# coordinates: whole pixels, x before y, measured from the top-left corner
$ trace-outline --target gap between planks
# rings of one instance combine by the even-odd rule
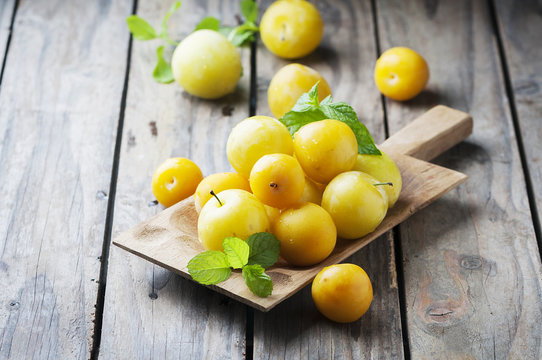
[[[101,263],[99,277],[99,283],[98,288],[93,332],[90,359],[98,359],[101,340],[103,318],[107,280],[108,263],[111,244],[111,240],[116,192],[121,147],[125,112],[131,62],[131,58],[133,38],[130,34],[127,52],[125,74],[118,121],[114,152],[107,209],[102,250],[100,259]],[[138,0],[134,0],[131,14],[136,14],[138,2]]]
[[[14,24],[16,13],[17,13],[18,5],[19,0],[14,0],[13,8],[10,23],[10,25],[8,29],[8,34],[4,51],[2,63],[0,71],[0,89],[1,91],[1,86],[4,73],[4,71],[9,50]]]
[[[501,31],[498,25],[497,14],[495,4],[495,0],[487,0],[488,4],[489,15],[498,51],[506,95],[508,101],[511,118],[516,138],[519,155],[525,181],[527,195],[536,239],[540,256],[542,260],[542,233],[539,212],[537,207],[535,193],[526,155],[516,103],[506,54],[503,44]]]
[[[407,313],[407,303],[405,289],[404,271],[402,262],[403,254],[400,238],[400,227],[396,226],[391,231],[392,247],[394,251],[392,255],[397,284],[398,294],[399,310],[403,350],[403,355],[405,359],[410,360],[411,358]],[[382,52],[380,40],[380,35],[378,23],[378,17],[376,0],[371,0],[371,7],[373,27],[377,57],[375,61],[379,58]],[[386,140],[390,136],[387,109],[386,97],[381,93],[381,102],[383,114],[384,128]]]

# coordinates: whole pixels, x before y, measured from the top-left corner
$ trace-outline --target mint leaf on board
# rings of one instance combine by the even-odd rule
[[[205,285],[211,285],[219,283],[230,277],[231,269],[225,254],[220,251],[205,251],[192,258],[187,265],[188,271],[194,280]]]
[[[255,23],[257,19],[258,15],[258,7],[255,1],[251,0],[242,0],[240,4],[241,10],[241,12],[246,21]]]
[[[229,237],[224,239],[222,244],[226,257],[228,261],[229,265],[235,269],[239,269],[246,265],[248,261],[249,257],[249,246],[246,242],[239,238],[235,237]]]
[[[157,47],[157,63],[155,68],[153,72],[153,77],[157,82],[165,84],[170,83],[174,81],[174,77],[172,72],[171,65],[164,59],[163,54],[164,50],[164,46]]]
[[[220,27],[220,22],[221,21],[216,18],[209,16],[205,18],[200,22],[200,23],[196,25],[195,31],[205,29],[207,29],[215,31],[219,31]]]
[[[327,119],[334,119],[345,123],[351,128],[355,135],[358,145],[358,154],[382,155],[376,146],[373,139],[365,125],[360,122],[353,108],[349,105],[343,102],[333,103],[331,96],[326,97],[322,102],[318,103],[318,82],[308,93],[304,93],[298,100],[291,111],[287,112],[280,120],[288,129],[293,136],[301,127],[312,122]]]
[[[264,273],[264,269],[262,266],[255,264],[257,265],[247,265],[243,267],[242,271],[242,275],[249,289],[255,294],[260,297],[266,297],[271,295],[273,288],[273,284],[271,279],[268,275]]]
[[[250,235],[246,242],[250,249],[248,260],[248,265],[259,265],[265,268],[267,268],[273,265],[278,261],[280,249],[280,241],[272,234],[268,232],[262,232]]]
[[[126,18],[127,25],[134,39],[141,40],[149,40],[157,38],[157,35],[155,30],[147,21],[140,17],[136,15],[131,15]]]
[[[181,2],[180,1],[176,1],[170,8],[169,10],[164,17],[161,24],[161,30],[160,37],[166,41],[171,44],[176,45],[177,43],[170,39],[168,35],[168,23],[169,19],[174,12],[181,6]]]

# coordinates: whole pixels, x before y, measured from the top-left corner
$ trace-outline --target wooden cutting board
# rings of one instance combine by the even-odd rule
[[[461,173],[426,162],[463,140],[472,132],[473,123],[471,117],[466,113],[443,106],[438,106],[431,109],[385,141],[380,147],[385,152],[395,161],[401,172],[403,179],[403,186],[401,194],[395,206],[389,209],[385,219],[374,232],[360,239],[354,240],[339,239],[333,252],[325,261],[310,267],[293,267],[280,261],[265,272],[273,279],[274,287],[272,295],[266,298],[261,298],[253,294],[246,286],[240,272],[236,270],[229,279],[222,283],[208,287],[262,311],[268,311],[281,302],[294,294],[308,284],[322,268],[342,261],[410,216],[466,180],[467,176]],[[197,238],[197,215],[192,198],[188,198],[119,235],[113,242],[117,246],[189,279],[191,279],[186,267],[189,260],[204,249]]]

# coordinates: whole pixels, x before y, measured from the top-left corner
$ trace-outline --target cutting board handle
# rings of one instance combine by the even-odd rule
[[[443,105],[439,105],[434,107],[407,125],[387,139],[380,147],[385,153],[392,152],[399,153],[412,156],[422,160],[431,160],[455,145],[462,141],[472,133],[473,125],[472,117],[466,113]]]

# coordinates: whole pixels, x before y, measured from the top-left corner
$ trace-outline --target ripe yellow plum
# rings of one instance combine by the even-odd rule
[[[383,183],[391,182],[393,186],[381,186],[386,191],[388,199],[388,208],[391,208],[396,202],[400,194],[402,187],[402,178],[399,169],[393,160],[385,153],[381,152],[382,156],[374,155],[358,154],[355,165],[352,170],[365,172]]]
[[[283,154],[269,154],[261,157],[254,165],[250,174],[250,186],[255,196],[266,205],[282,209],[293,205],[298,202],[304,190],[305,184],[305,176],[301,167],[295,158],[289,155]]]
[[[375,230],[384,218],[387,212],[387,207],[388,201],[386,191],[380,187],[388,185],[375,186],[379,181],[359,171],[350,171],[337,175],[327,186],[324,192],[322,200],[322,206],[331,216],[337,228],[337,232],[340,237],[347,239],[354,239],[362,237]]]
[[[263,204],[252,194],[244,190],[236,189],[228,189],[217,194],[204,205],[198,217],[198,237],[203,246],[206,250],[222,250],[222,243],[225,237],[238,237],[245,240],[252,234],[260,232],[266,232],[270,230],[269,219]]]
[[[317,8],[309,2],[302,0],[279,0],[270,5],[262,17],[260,24],[260,34],[263,42],[269,51],[280,57],[291,59],[302,57],[312,52],[319,44],[323,35],[324,24]]]
[[[395,47],[385,51],[379,58],[376,63],[374,73],[374,79],[377,86],[381,93],[390,98],[395,100],[402,101],[408,100],[419,94],[425,86],[429,78],[429,68],[424,58],[412,49],[404,47]]]
[[[199,213],[207,201],[212,198],[211,191],[212,189],[215,194],[228,189],[240,189],[251,192],[248,180],[237,173],[233,172],[222,172],[213,174],[206,177],[200,182],[195,192],[194,197],[196,211]]]
[[[351,170],[356,161],[358,147],[356,138],[349,126],[342,122],[331,119],[327,119],[310,123],[300,128],[294,135],[294,149],[295,155],[307,176],[318,183],[326,184],[339,174],[343,172]]]
[[[298,266],[309,266],[320,262],[329,256],[335,247],[337,234],[335,225],[330,215],[321,207],[312,203],[302,203],[290,208],[282,211],[280,216],[277,221],[273,224],[272,229],[273,233],[281,243],[280,255],[289,263]]]
[[[279,121],[273,118],[265,116],[254,116],[246,119],[237,124],[232,130],[227,141],[227,156],[233,168],[240,174],[248,179],[253,165],[264,155],[277,153],[281,153],[289,155],[293,155],[293,140],[287,128]]]
[[[155,170],[152,180],[152,187],[153,193],[159,203],[167,207],[171,206],[184,199],[192,195],[195,191],[199,183],[203,178],[202,172],[196,164],[189,159],[177,157],[168,159]]]
[[[354,264],[336,264],[323,269],[317,275],[313,281],[311,289],[313,301],[320,312],[329,319],[336,322],[343,323],[352,322],[357,320],[366,313],[369,308],[373,298],[373,289],[369,278],[365,271],[360,267]]]
[[[172,56],[172,71],[175,79],[187,92],[200,98],[213,99],[221,97],[234,91],[242,72],[242,68],[240,54],[233,44],[217,31],[207,30],[198,30],[189,35],[179,43]]]
[[[313,86],[318,82],[318,97],[320,102],[332,93],[327,82],[316,70],[304,65],[295,63],[289,64],[281,68],[272,78],[268,88],[268,103],[271,111],[276,118],[280,118],[287,112],[291,110],[301,95],[310,91]]]

